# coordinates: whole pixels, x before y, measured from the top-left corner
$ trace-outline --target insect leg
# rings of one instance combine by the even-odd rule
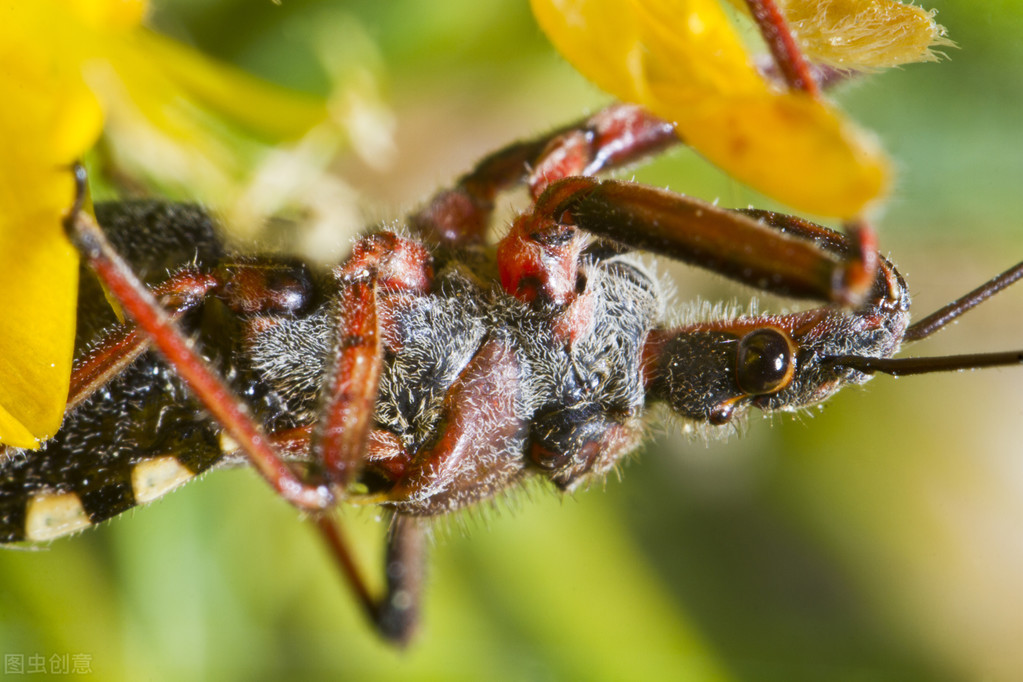
[[[835,301],[853,308],[863,303],[879,273],[884,277],[894,277],[890,268],[880,260],[876,233],[864,219],[846,222],[845,233],[839,233],[799,217],[770,211],[749,208],[734,211],[754,218],[776,230],[807,240],[841,257],[844,263],[840,281],[834,282]]]
[[[335,519],[328,517],[317,518],[314,522],[367,615],[382,637],[397,644],[406,645],[414,633],[418,620],[426,553],[424,525],[420,519],[396,513],[393,518],[388,534],[385,560],[386,590],[380,599],[372,596]]]
[[[635,162],[680,142],[673,125],[655,117],[636,105],[616,104],[584,120],[530,140],[513,144],[487,157],[471,171],[459,179],[453,188],[437,194],[426,207],[409,218],[413,228],[451,247],[481,242],[498,192],[522,182],[527,182],[535,198],[552,182],[575,175],[591,175]],[[815,95],[820,90],[813,70],[800,50],[774,0],[747,0],[753,16],[765,38],[780,73],[788,87]]]
[[[502,285],[509,293],[527,302],[554,303],[565,307],[556,323],[559,336],[570,342],[585,327],[590,316],[586,300],[577,300],[579,285],[579,256],[587,241],[576,229],[540,209],[520,215],[499,245],[497,257]],[[629,163],[679,142],[672,125],[655,118],[640,108],[632,105],[616,105],[598,113],[580,125],[567,128],[551,136],[541,155],[533,162],[531,171],[525,180],[535,200],[541,197],[551,184],[569,177],[588,176]]]
[[[591,176],[636,162],[679,143],[674,125],[657,118],[642,108],[632,104],[617,104],[598,112],[579,125],[571,126],[550,137],[540,156],[530,163],[530,171],[526,181],[534,200],[552,183],[571,176]]]
[[[312,443],[314,461],[320,463],[333,484],[343,490],[354,477],[364,460],[383,359],[383,350],[378,312],[379,297],[404,292],[427,292],[432,276],[431,257],[423,246],[389,232],[384,232],[361,239],[356,245],[350,258],[334,272],[340,284],[335,310],[337,335],[332,365],[324,391],[325,398],[323,416],[314,432]]]
[[[343,283],[336,306],[338,336],[333,355],[333,363],[325,389],[323,415],[312,437],[313,461],[321,464],[327,476],[342,491],[357,473],[365,447],[382,365],[382,349],[377,311],[377,283],[376,272],[368,272],[362,279]]]
[[[66,410],[70,410],[83,402],[96,390],[118,375],[150,347],[148,337],[136,327],[119,327],[110,332],[107,336],[76,362],[72,373]],[[167,310],[172,321],[178,321],[183,314],[201,304],[209,292],[220,285],[218,278],[211,274],[192,269],[186,269],[177,273],[153,290],[153,294],[160,299],[161,305]]]
[[[71,240],[106,287],[188,385],[206,408],[240,446],[260,473],[285,499],[299,507],[312,510],[324,509],[333,503],[333,495],[326,485],[304,483],[273,449],[261,427],[253,420],[246,407],[230,390],[226,384],[195,350],[149,291],[108,243],[100,227],[82,208],[87,189],[84,167],[76,164],[75,175],[78,192],[75,205],[65,220],[65,227]]]
[[[861,252],[872,248],[872,235],[856,240],[800,219],[772,213],[773,218],[722,209],[701,200],[635,184],[609,180],[603,181],[578,177],[555,182],[538,201],[533,212],[537,220],[550,220],[560,224],[572,224],[590,233],[629,247],[653,252],[716,272],[739,282],[780,295],[849,305],[858,303],[864,294],[857,289],[864,281],[883,286],[882,297],[892,289],[883,284],[894,275],[883,261],[873,260],[877,271],[870,277]]]
[[[228,263],[211,272],[194,267],[183,268],[150,290],[169,314],[171,322],[177,322],[187,312],[202,304],[210,294],[222,299],[234,312],[247,314],[257,326],[261,321],[255,314],[279,314],[304,307],[308,299],[309,282],[305,278],[305,272],[277,264],[254,262]],[[118,375],[149,348],[149,338],[137,327],[118,326],[110,330],[75,362],[70,384],[66,409],[71,410],[90,397],[93,392]]]
[[[529,425],[521,414],[522,370],[513,347],[508,340],[497,336],[486,338],[445,394],[437,429],[425,442],[425,446],[411,457],[409,463],[388,495],[391,506],[401,513],[419,516],[429,516],[460,508],[506,487],[521,474],[524,464],[519,456]]]
[[[387,639],[406,645],[413,634],[418,622],[425,569],[426,543],[424,520],[400,514],[395,514],[388,535],[386,557],[386,570],[387,590],[378,607],[376,621],[381,632]]]
[[[774,0],[746,0],[752,16],[771,53],[778,68],[785,81],[791,89],[805,92],[814,96],[819,95],[819,87],[808,62],[798,46],[783,14]]]
[[[573,175],[590,175],[634,162],[679,143],[673,125],[657,118],[636,105],[616,104],[576,123],[524,142],[515,143],[488,156],[471,171],[459,179],[453,188],[440,192],[421,210],[410,217],[410,225],[419,232],[450,246],[462,246],[481,242],[494,207],[496,193],[523,182],[528,183],[534,196],[538,196],[550,182]]]

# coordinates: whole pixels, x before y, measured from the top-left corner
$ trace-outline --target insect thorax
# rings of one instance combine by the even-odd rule
[[[527,306],[496,287],[481,285],[455,263],[441,268],[428,295],[384,295],[381,302],[386,352],[374,417],[376,428],[397,437],[410,468],[433,466],[436,471],[421,473],[394,504],[407,513],[435,513],[460,507],[504,489],[531,470],[543,470],[558,485],[566,489],[605,471],[637,441],[644,398],[640,364],[643,338],[659,316],[659,293],[654,279],[634,261],[617,258],[590,262],[585,268],[585,292],[593,301],[592,323],[571,345],[558,338],[552,328],[557,309]],[[258,336],[248,350],[255,373],[288,405],[288,411],[309,423],[316,418],[318,394],[333,333],[326,306],[306,318],[282,320]],[[521,424],[474,451],[474,459],[446,472],[443,464],[428,464],[445,426],[452,391],[484,347],[499,347],[512,354],[515,371],[496,388],[512,406],[507,422]],[[372,471],[375,457],[395,456],[371,450],[368,465]],[[554,453],[554,460],[531,457],[535,452]]]

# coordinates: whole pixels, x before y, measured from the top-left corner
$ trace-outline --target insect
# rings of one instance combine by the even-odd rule
[[[683,197],[624,183],[592,181],[589,175],[651,155],[676,141],[670,127],[633,107],[619,106],[551,135],[498,152],[410,219],[411,234],[379,232],[360,241],[351,260],[331,273],[318,273],[297,262],[241,258],[224,251],[204,213],[185,207],[155,203],[105,206],[98,210],[107,235],[136,271],[148,272],[156,294],[263,424],[280,458],[253,456],[276,489],[304,508],[328,506],[334,490],[393,509],[388,565],[399,567],[383,600],[363,599],[384,634],[402,641],[414,626],[424,518],[472,505],[530,476],[540,476],[569,491],[605,474],[639,440],[641,415],[649,402],[666,402],[688,420],[718,426],[734,421],[751,407],[774,412],[818,403],[846,384],[863,382],[871,372],[910,373],[1019,362],[1019,352],[931,360],[891,359],[904,340],[921,340],[1021,276],[1020,265],[922,321],[910,326],[907,286],[891,264],[843,235],[792,217],[752,211],[730,212]],[[208,468],[245,461],[239,450],[247,420],[224,413],[212,423],[186,386],[190,358],[169,367],[132,328],[117,327],[94,283],[83,288],[79,360],[68,421],[61,436],[40,453],[11,454],[0,474],[4,540],[44,540],[85,527],[160,495]],[[653,251],[699,265],[769,292],[826,303],[805,313],[701,321],[675,328],[663,327],[659,282],[629,250]],[[524,178],[537,203],[495,250],[482,237],[497,190]],[[76,213],[79,241],[101,270],[103,252],[83,215]],[[319,524],[344,566],[347,553],[327,520]],[[208,389],[218,400],[205,410],[230,412],[233,402]],[[319,421],[319,413],[336,416],[341,425]],[[128,310],[138,295],[118,294]],[[156,342],[172,343],[170,332],[159,331]]]
[[[78,244],[133,317],[164,314],[172,321],[152,321],[154,342],[173,364],[148,348],[135,327],[117,325],[94,280],[82,289],[80,346],[69,413],[61,434],[37,453],[7,454],[0,478],[0,536],[5,541],[42,541],[70,533],[158,497],[201,471],[242,462],[241,439],[273,443],[271,459],[256,464],[278,492],[303,509],[328,508],[335,494],[385,506],[393,512],[388,544],[389,588],[379,603],[357,587],[382,634],[406,641],[415,623],[425,519],[471,506],[536,475],[570,491],[606,474],[640,439],[646,406],[661,401],[686,420],[712,426],[726,425],[753,407],[766,411],[792,410],[819,403],[847,384],[864,383],[874,371],[904,374],[1019,363],[1021,352],[935,358],[893,358],[903,342],[923,339],[1023,275],[1020,264],[937,312],[910,325],[908,288],[895,267],[843,235],[791,216],[757,211],[727,211],[693,199],[633,184],[587,177],[607,166],[628,162],[674,143],[672,127],[631,105],[617,105],[567,129],[499,151],[409,219],[411,234],[382,230],[359,239],[346,263],[321,274],[299,262],[231,255],[217,240],[208,216],[192,207],[150,202],[98,206],[102,232],[78,211],[72,219]],[[823,302],[819,308],[781,315],[750,315],[665,326],[658,282],[632,250],[656,251],[774,293]],[[482,236],[497,190],[521,178],[526,167],[535,205],[493,249]],[[151,286],[163,308],[134,301],[147,290],[124,289],[103,233],[136,271],[170,278]],[[247,405],[242,408],[210,381],[199,357],[175,357],[180,327]],[[347,551],[326,515],[315,520],[358,586]],[[863,302],[849,306],[855,280],[868,277]],[[249,411],[268,436],[247,434]],[[200,403],[186,387],[194,383],[213,396]]]

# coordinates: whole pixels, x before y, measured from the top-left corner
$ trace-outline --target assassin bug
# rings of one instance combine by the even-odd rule
[[[172,371],[148,352],[139,333],[90,320],[86,326],[66,433],[40,454],[15,455],[3,471],[7,539],[44,539],[82,527],[165,492],[189,475],[234,460],[240,442],[275,488],[300,507],[316,509],[330,504],[332,491],[316,479],[395,508],[388,562],[408,570],[395,576],[381,608],[361,589],[360,594],[385,633],[402,640],[413,626],[422,530],[417,519],[473,503],[534,472],[569,490],[604,472],[639,439],[638,418],[645,401],[665,401],[689,419],[719,425],[737,418],[749,405],[773,411],[817,403],[846,383],[860,383],[873,371],[905,373],[1019,362],[1019,353],[925,360],[888,360],[903,341],[923,338],[1019,277],[1018,266],[924,322],[909,326],[907,292],[899,274],[869,246],[796,218],[757,212],[729,213],[692,200],[627,184],[579,178],[658,150],[675,141],[669,126],[632,107],[618,107],[548,137],[501,151],[410,220],[412,229],[435,248],[384,231],[359,242],[354,257],[331,277],[310,273],[300,264],[236,259],[223,253],[199,212],[156,204],[101,209],[118,249],[134,255],[134,267],[160,272],[155,256],[197,256],[194,268],[181,269],[155,292],[253,405],[278,449],[268,454],[263,440],[189,356],[177,354]],[[659,327],[656,281],[622,251],[629,247],[664,253],[775,293],[835,304],[805,313],[744,318],[666,329]],[[481,238],[496,190],[520,178],[528,166],[536,207],[491,254]],[[169,356],[182,352],[159,313],[112,271],[103,280]],[[69,223],[80,246],[100,273],[114,266],[87,217],[76,210]],[[125,409],[139,410],[154,428],[140,444],[141,427],[128,427],[120,443],[103,445],[86,437],[120,421]],[[188,397],[175,372],[207,385],[200,393],[232,439],[221,438]],[[351,384],[330,391],[325,412],[343,422],[339,427],[314,417],[323,374]],[[149,240],[166,227],[166,243],[134,244],[124,227],[150,220]],[[329,521],[318,522],[344,565],[348,556]],[[84,447],[97,454],[98,466],[81,457]],[[295,477],[286,465],[293,461],[307,475]],[[335,369],[325,372],[325,356],[334,357]],[[224,341],[224,328],[241,334]],[[310,441],[321,456],[309,459]],[[486,286],[500,277],[502,290]]]
[[[554,134],[500,151],[410,219],[410,226],[432,244],[384,230],[359,239],[349,260],[325,277],[296,262],[235,257],[224,253],[205,215],[194,208],[148,202],[97,207],[110,238],[136,269],[157,272],[186,253],[199,254],[153,290],[163,306],[149,305],[97,225],[77,208],[69,219],[71,234],[98,274],[171,362],[161,361],[134,327],[111,326],[97,289],[82,289],[83,349],[75,369],[70,412],[61,435],[38,453],[8,455],[0,480],[3,541],[46,540],[84,527],[156,497],[207,468],[241,461],[242,446],[276,490],[299,507],[318,512],[341,494],[387,506],[394,512],[388,545],[389,591],[379,604],[362,585],[333,523],[320,513],[314,518],[383,634],[403,642],[414,625],[423,547],[423,518],[462,509],[536,474],[569,491],[606,472],[639,441],[646,403],[664,402],[688,421],[725,425],[753,406],[765,411],[792,410],[821,402],[846,384],[863,383],[874,372],[906,374],[1019,363],[1021,352],[930,358],[892,359],[903,341],[923,339],[1023,275],[1021,264],[911,326],[907,285],[883,257],[869,270],[861,246],[844,235],[791,216],[757,211],[726,211],[700,201],[633,184],[585,177],[607,165],[625,162],[674,143],[672,127],[629,105],[618,105]],[[658,283],[627,249],[658,251],[774,293],[826,303],[805,312],[704,321],[673,328],[662,326]],[[489,252],[481,237],[497,189],[519,178],[527,166],[536,203]],[[267,429],[264,437],[235,400],[217,385],[178,327],[186,329]],[[864,302],[851,307],[852,281],[869,277]],[[212,421],[184,386],[201,385]],[[324,405],[338,427],[316,416]]]

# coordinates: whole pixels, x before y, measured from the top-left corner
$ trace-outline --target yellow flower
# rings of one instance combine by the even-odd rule
[[[590,80],[618,98],[641,104],[662,118],[673,121],[686,143],[737,179],[797,209],[824,216],[853,218],[884,194],[889,184],[889,163],[876,141],[819,99],[802,92],[780,92],[758,74],[718,0],[530,0],[540,26],[563,55]],[[798,21],[793,25],[808,32],[814,47],[827,40],[812,40],[823,35],[833,42],[824,59],[830,63],[840,63],[845,47],[834,47],[835,40],[868,19],[877,35],[879,26],[891,27],[887,49],[876,44],[871,52],[861,29],[855,36],[857,54],[871,54],[871,67],[908,61],[911,47],[923,41],[923,53],[930,42],[917,37],[922,32],[940,33],[926,12],[886,0],[787,0],[781,5]],[[851,55],[845,66],[863,68]]]
[[[265,141],[298,136],[326,117],[326,104],[320,99],[288,93],[215,63],[141,27],[147,7],[145,0],[14,0],[4,3],[0,34],[0,92],[5,93],[0,118],[4,152],[0,166],[0,435],[0,443],[31,449],[55,433],[60,424],[68,389],[73,350],[78,258],[63,235],[61,218],[74,199],[69,165],[88,151],[102,133],[104,116],[134,134],[133,140],[163,140],[190,148],[196,157],[214,157],[213,169],[227,157],[227,144],[218,139],[227,118],[245,129],[230,139]]]

